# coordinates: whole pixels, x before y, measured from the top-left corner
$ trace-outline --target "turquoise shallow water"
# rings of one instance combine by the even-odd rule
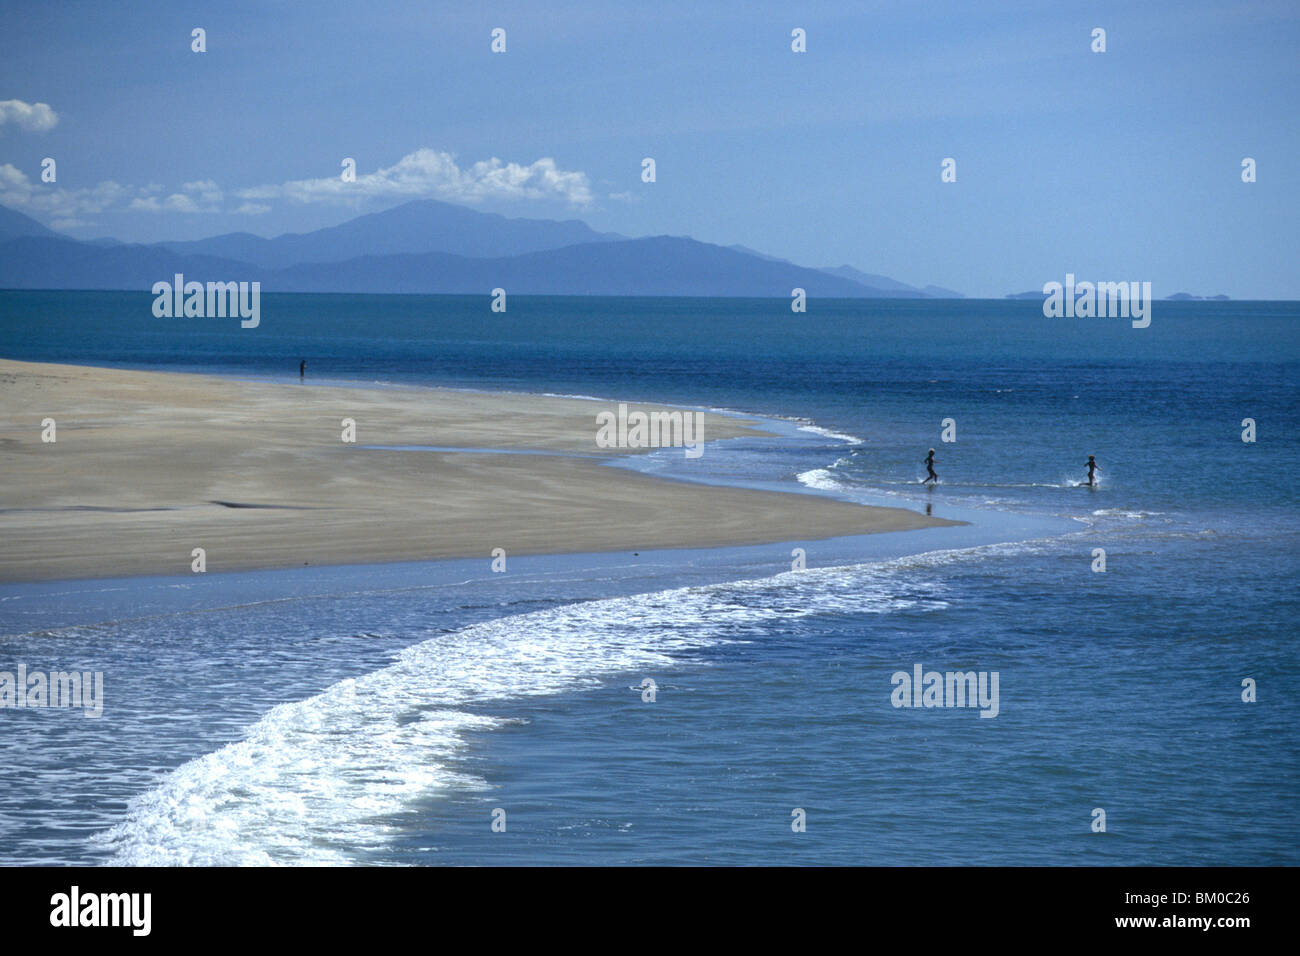
[[[513,863],[1297,863],[1297,519],[1299,305],[1271,303],[1157,303],[1149,330],[1106,320],[1046,320],[1034,302],[826,302],[797,317],[766,301],[513,299],[506,317],[475,297],[266,296],[259,330],[153,319],[147,294],[0,292],[0,355],[292,379],[303,356],[312,377],[651,399],[777,416],[770,438],[716,444],[697,462],[665,452],[624,464],[671,478],[731,482],[905,506],[972,521],[969,528],[709,552],[514,561],[504,576],[479,562],[0,588],[0,665],[104,670],[106,715],[96,722],[68,712],[4,710],[0,854],[7,861]],[[923,670],[999,672],[998,717],[981,719],[978,708],[895,708],[891,675]],[[1101,487],[1077,489],[1088,453],[1102,462]],[[929,446],[936,447],[941,485],[919,489]],[[1094,808],[1106,809],[1107,833],[1090,833]],[[1240,441],[1245,417],[1257,420],[1258,442]],[[956,420],[956,443],[940,442],[942,419]],[[1241,702],[1242,679],[1257,682],[1258,702]],[[805,549],[807,570],[790,572],[792,548]],[[1091,571],[1094,548],[1106,549],[1106,573]],[[793,809],[806,810],[807,832],[791,831]],[[505,833],[490,829],[495,808],[506,811]],[[642,702],[644,679],[656,681],[656,700]]]

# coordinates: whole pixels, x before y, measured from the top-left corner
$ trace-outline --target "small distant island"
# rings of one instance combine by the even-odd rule
[[[1230,297],[1223,294],[1208,296],[1196,296],[1182,291],[1165,297],[1165,301],[1231,301]],[[1022,300],[1041,299],[1045,296],[1043,292],[1032,290],[1018,293],[1008,294],[1004,298]]]

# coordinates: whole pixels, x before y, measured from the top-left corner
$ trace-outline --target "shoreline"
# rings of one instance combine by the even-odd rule
[[[509,556],[634,552],[759,544],[959,525],[900,508],[866,506],[798,492],[753,490],[650,476],[606,464],[642,450],[596,447],[596,413],[616,410],[614,401],[430,387],[260,382],[209,375],[0,360],[0,437],[4,466],[0,490],[0,583],[192,574],[193,549],[202,548],[206,572],[492,557],[495,547]],[[762,433],[758,419],[701,411],[705,443]],[[682,411],[682,406],[623,402],[633,411]],[[355,444],[341,439],[344,418],[355,421]],[[43,421],[55,420],[55,442],[42,442]]]

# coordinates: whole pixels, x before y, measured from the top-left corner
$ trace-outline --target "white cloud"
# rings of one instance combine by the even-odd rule
[[[76,221],[85,216],[96,215],[126,199],[130,190],[113,181],[103,181],[92,187],[76,189],[65,189],[54,184],[33,183],[25,173],[10,164],[0,164],[0,204],[28,211],[37,212],[56,219]]]
[[[219,204],[223,198],[222,190],[214,181],[207,179],[183,184],[181,188],[184,192],[193,194],[200,203],[207,205]]]
[[[593,199],[588,178],[584,172],[560,170],[552,158],[541,158],[526,166],[493,158],[462,168],[450,153],[423,148],[405,156],[395,165],[357,177],[355,182],[345,182],[338,176],[294,181],[245,189],[238,192],[240,198],[256,200],[283,198],[302,203],[345,201],[361,199],[424,198],[434,197],[469,202],[492,198],[521,199],[558,198],[577,205],[586,205]]]
[[[0,101],[0,128],[7,123],[12,123],[29,132],[45,132],[57,125],[59,118],[57,113],[46,103],[29,104],[19,99]]]
[[[161,187],[154,185],[143,187],[127,187],[113,181],[103,181],[92,187],[70,189],[33,180],[11,164],[0,164],[0,204],[32,213],[37,213],[54,220],[54,228],[73,228],[90,225],[89,218],[114,208],[145,212],[219,213],[224,194],[214,181],[202,180],[183,184],[180,191],[160,199]]]
[[[285,199],[298,203],[438,197],[470,203],[490,198],[559,199],[581,206],[590,203],[593,197],[586,173],[559,169],[552,158],[541,158],[526,166],[493,158],[462,168],[449,153],[422,148],[402,158],[397,164],[358,177],[354,183],[345,183],[338,177],[303,180],[239,190],[234,193],[242,203],[234,210],[226,206],[227,195],[213,179],[191,181],[171,190],[157,183],[128,187],[107,179],[94,186],[70,189],[29,179],[27,174],[10,164],[0,164],[0,204],[41,215],[65,228],[86,227],[94,216],[109,210],[151,213],[263,215],[271,211],[271,204],[260,200]],[[7,108],[19,101],[6,101],[0,108]]]
[[[152,185],[140,191],[142,194],[135,197],[128,206],[129,210],[149,212],[212,213],[221,212],[220,205],[224,197],[223,192],[213,180],[201,180],[183,184],[180,192],[172,194],[161,200],[154,194],[159,191],[159,187]]]

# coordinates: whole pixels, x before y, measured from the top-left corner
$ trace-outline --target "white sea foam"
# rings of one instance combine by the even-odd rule
[[[197,865],[346,862],[355,849],[383,839],[383,817],[440,788],[483,786],[482,782],[453,774],[447,765],[464,745],[464,732],[494,728],[500,721],[457,709],[503,698],[555,693],[614,671],[670,666],[667,649],[710,642],[674,625],[679,615],[667,614],[668,623],[656,624],[661,596],[650,595],[635,603],[626,599],[582,604],[496,620],[432,638],[405,650],[395,664],[335,685],[313,698],[276,707],[255,724],[245,739],[180,767],[159,788],[135,800],[126,821],[99,838],[113,850],[116,864]]]
[[[398,825],[398,815],[451,790],[485,789],[489,783],[456,769],[468,733],[500,727],[508,718],[482,714],[483,709],[509,712],[511,699],[579,690],[621,673],[656,675],[683,662],[683,652],[758,637],[795,618],[823,613],[872,613],[945,607],[942,586],[932,581],[922,586],[898,570],[927,563],[923,557],[905,561],[789,572],[770,578],[579,603],[490,621],[431,638],[404,650],[395,663],[363,676],[342,681],[314,697],[276,707],[249,728],[244,739],[178,767],[156,788],[132,800],[124,821],[91,839],[119,865],[343,864],[353,861],[368,848],[384,846]]]
[[[815,425],[807,424],[799,426],[799,430],[814,433],[821,436],[838,440],[850,444],[862,444],[865,440],[852,435],[838,432]]]
[[[796,476],[798,481],[808,487],[820,490],[833,491],[844,491],[848,487],[833,476],[830,470],[823,468],[819,468],[800,473]]]
[[[541,392],[542,397],[548,397],[599,402],[611,402],[616,400],[580,393],[567,393]]]
[[[1091,512],[1092,516],[1107,517],[1119,517],[1137,519],[1148,517],[1161,516],[1162,512],[1117,508],[1107,508],[1105,509],[1098,509]]]

